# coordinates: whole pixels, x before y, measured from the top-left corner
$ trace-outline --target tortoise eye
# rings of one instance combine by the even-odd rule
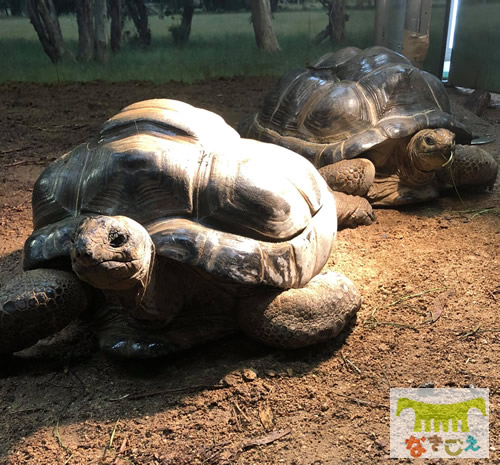
[[[115,230],[111,230],[108,237],[110,245],[115,248],[121,247],[122,246],[127,242],[128,238],[126,235],[121,232]]]
[[[424,140],[426,144],[430,146],[435,145],[435,141],[432,137],[427,136]]]

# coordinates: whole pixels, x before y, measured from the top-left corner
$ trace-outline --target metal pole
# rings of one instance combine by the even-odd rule
[[[432,0],[407,0],[406,11],[403,35],[403,54],[417,66],[422,67],[429,48],[429,34],[432,4]]]
[[[375,44],[384,46],[401,53],[403,48],[403,34],[405,18],[406,4],[406,0],[376,0],[375,31]]]

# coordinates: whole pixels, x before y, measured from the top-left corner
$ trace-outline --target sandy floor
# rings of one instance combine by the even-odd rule
[[[73,327],[76,340],[25,352],[0,364],[0,464],[31,464],[271,464],[410,463],[389,460],[389,387],[416,387],[428,382],[437,387],[483,386],[490,389],[490,459],[466,463],[500,463],[499,442],[500,286],[498,251],[500,240],[500,185],[491,194],[463,194],[463,203],[453,192],[433,203],[397,210],[378,210],[374,225],[341,231],[329,264],[357,283],[365,300],[356,322],[339,340],[295,352],[278,351],[263,347],[239,335],[156,363],[136,365],[108,360],[94,348],[93,339],[83,327]],[[195,84],[99,83],[43,86],[14,84],[0,85],[0,227],[0,284],[20,269],[22,244],[31,231],[31,191],[36,178],[46,164],[94,134],[102,122],[127,104],[145,98],[170,97],[218,112],[233,126],[247,113],[256,111],[273,79],[212,80]],[[466,119],[476,133],[497,135],[497,142],[486,147],[499,156],[500,110],[489,109],[484,120]]]

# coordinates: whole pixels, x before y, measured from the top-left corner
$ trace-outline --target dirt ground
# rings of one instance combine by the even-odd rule
[[[432,203],[398,210],[377,210],[377,221],[371,226],[341,231],[329,265],[355,281],[363,294],[363,305],[356,320],[339,340],[298,351],[271,350],[239,335],[154,363],[132,364],[109,360],[95,349],[93,338],[83,326],[73,326],[64,340],[25,351],[0,363],[0,464],[252,464],[334,464],[411,463],[389,459],[389,387],[418,387],[430,382],[436,387],[476,386],[490,389],[490,458],[466,463],[500,463],[499,441],[500,329],[500,270],[497,253],[500,242],[500,182],[492,193],[456,195],[452,192]],[[103,121],[133,101],[156,97],[175,98],[220,113],[233,127],[244,115],[257,110],[267,89],[275,82],[273,78],[239,78],[204,81],[196,84],[104,83],[46,85],[0,84],[0,284],[20,270],[23,242],[31,231],[31,194],[34,182],[45,165],[97,132]],[[500,109],[488,109],[484,120],[466,119],[476,133],[497,135],[497,142],[484,147],[500,156]],[[431,463],[461,463],[460,459],[440,460]]]

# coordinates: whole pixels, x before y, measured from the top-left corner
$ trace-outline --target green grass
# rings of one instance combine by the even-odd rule
[[[315,35],[325,27],[327,19],[325,12],[313,10],[309,11],[281,12],[275,14],[273,23],[282,51],[275,55],[264,54],[257,49],[249,13],[219,14],[195,14],[189,44],[182,50],[173,46],[169,29],[176,21],[171,18],[160,19],[156,17],[150,17],[153,42],[151,46],[145,49],[132,40],[125,42],[120,53],[110,56],[106,64],[91,63],[85,65],[69,62],[54,66],[44,53],[32,26],[26,18],[0,18],[0,81],[26,81],[37,82],[107,80],[111,81],[132,80],[149,80],[157,82],[176,80],[187,82],[216,76],[251,75],[279,75],[291,68],[305,65],[327,52],[335,50],[329,42],[314,47],[311,42]],[[373,36],[374,10],[352,10],[347,25],[347,44],[365,47],[371,44]],[[77,27],[75,17],[60,17],[61,28],[67,45],[75,54],[77,47]],[[131,38],[135,35],[133,24],[128,23],[125,28]]]
[[[373,44],[375,10],[348,10],[349,20],[346,24],[347,41],[334,47],[329,41],[314,47],[311,40],[326,26],[327,16],[323,10],[280,11],[274,15],[273,25],[282,50],[278,55],[266,55],[257,49],[249,13],[203,14],[197,12],[194,16],[190,41],[184,49],[174,48],[169,28],[181,19],[149,17],[154,42],[147,48],[141,48],[134,39],[135,29],[131,22],[124,27],[130,40],[124,41],[121,53],[110,55],[107,64],[90,63],[84,65],[67,61],[57,66],[53,65],[43,51],[32,25],[27,18],[0,18],[0,81],[23,81],[40,82],[105,80],[112,81],[135,80],[150,80],[158,83],[173,80],[190,82],[211,77],[242,75],[280,75],[287,70],[314,62],[319,56],[345,45],[353,45],[363,48]],[[464,0],[463,13],[459,21],[451,78],[455,84],[500,91],[500,3],[477,4],[470,0]],[[425,69],[439,75],[440,50],[445,11],[443,7],[436,7],[432,10],[429,53],[424,65]],[[67,45],[76,54],[78,34],[75,16],[60,17],[61,28]]]

